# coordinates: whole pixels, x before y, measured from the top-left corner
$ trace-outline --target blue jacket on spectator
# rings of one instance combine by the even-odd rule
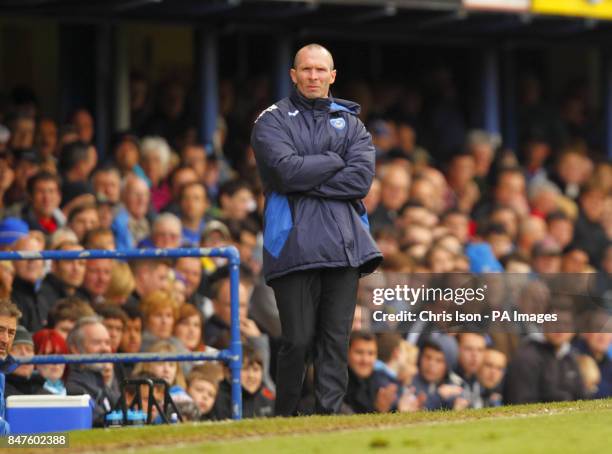
[[[261,112],[254,126],[251,139],[266,195],[264,219],[264,274],[267,281],[295,271],[319,268],[358,267],[362,273],[372,272],[382,260],[382,256],[370,234],[366,211],[361,199],[368,193],[375,172],[375,151],[369,134],[357,116],[360,110],[359,105],[353,102],[330,98],[306,99],[294,89],[291,95]]]
[[[18,366],[18,365],[12,356],[7,355],[6,359],[0,361],[0,436],[5,436],[10,434],[10,426],[8,422],[4,419],[5,415],[5,397],[4,393],[5,389],[5,375],[12,373]]]

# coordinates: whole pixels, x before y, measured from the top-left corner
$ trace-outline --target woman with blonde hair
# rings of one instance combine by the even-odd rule
[[[135,376],[143,372],[147,372],[158,378],[165,380],[169,386],[171,396],[186,393],[186,383],[184,374],[182,369],[177,361],[161,361],[155,362],[138,363],[135,367],[132,375]],[[163,340],[153,343],[147,350],[148,353],[179,353],[177,347],[167,340]]]
[[[125,262],[115,261],[111,273],[111,280],[108,288],[104,296],[107,301],[113,304],[124,305],[135,288],[135,281],[129,265]]]

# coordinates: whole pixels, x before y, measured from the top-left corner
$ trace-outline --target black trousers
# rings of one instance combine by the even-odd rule
[[[296,414],[296,409],[300,398],[307,365],[311,358],[314,364],[315,412],[322,414],[339,413],[348,383],[347,362],[348,344],[355,308],[359,273],[357,268],[332,268],[294,272],[269,282],[274,291],[279,312],[282,331],[280,347],[277,362],[276,401],[275,414],[279,416],[292,416]]]

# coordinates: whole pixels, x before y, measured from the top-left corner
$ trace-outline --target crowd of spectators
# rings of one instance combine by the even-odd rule
[[[19,251],[237,246],[241,256],[240,331],[245,345],[242,378],[245,417],[273,416],[275,356],[281,331],[273,294],[261,277],[263,194],[249,140],[249,127],[260,111],[272,103],[264,83],[251,87],[249,97],[239,101],[230,82],[221,83],[219,121],[212,148],[199,144],[185,87],[175,80],[164,83],[156,94],[144,76],[135,73],[131,79],[131,130],[116,133],[109,150],[97,150],[94,144],[95,119],[87,109],[77,109],[66,122],[44,116],[31,91],[16,89],[0,113],[0,249]],[[526,77],[519,105],[520,148],[504,149],[499,138],[478,130],[469,130],[449,75],[434,71],[428,86],[350,83],[340,92],[362,104],[362,118],[371,132],[377,159],[376,176],[365,202],[374,238],[385,256],[380,272],[431,273],[498,271],[517,273],[601,273],[608,278],[612,272],[612,166],[599,152],[595,125],[583,90],[570,90],[558,109],[543,102],[537,79]],[[12,355],[76,353],[215,351],[229,347],[230,294],[228,269],[221,258],[182,258],[174,261],[156,260],[119,261],[110,259],[0,262],[0,297],[12,300],[22,313]],[[358,304],[349,352],[349,387],[345,401],[347,413],[476,408],[509,404],[612,396],[612,333],[519,333],[502,345],[493,336],[472,333],[407,336],[394,332],[372,334]],[[97,424],[118,400],[123,378],[164,378],[173,396],[190,419],[222,419],[230,416],[229,371],[218,363],[163,363],[124,364],[21,366],[6,378],[6,394],[90,394],[95,401]],[[301,411],[307,415],[313,410],[312,374],[307,374]],[[486,254],[472,254],[475,245]]]

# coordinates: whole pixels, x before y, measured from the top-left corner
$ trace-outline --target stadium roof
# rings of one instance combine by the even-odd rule
[[[215,27],[222,33],[237,31],[271,33],[290,33],[298,38],[316,36],[364,41],[379,40],[429,42],[442,41],[449,44],[476,43],[495,41],[522,41],[532,43],[555,43],[561,40],[602,42],[612,34],[612,22],[586,18],[532,14],[527,11],[507,12],[466,9],[462,0],[223,0],[0,0],[0,13],[5,17],[13,15],[52,18],[64,21],[95,22],[118,22],[141,20],[165,23],[182,23]],[[485,0],[468,0],[472,2],[482,2]]]

